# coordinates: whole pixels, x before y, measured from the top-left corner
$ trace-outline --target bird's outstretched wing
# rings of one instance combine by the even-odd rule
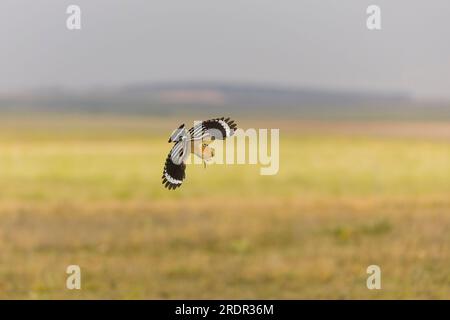
[[[189,154],[188,150],[189,146],[189,142],[186,140],[180,141],[175,144],[166,159],[162,177],[162,182],[165,187],[169,189],[175,189],[180,186],[185,178],[185,170],[186,166],[184,162]]]
[[[211,140],[218,139],[222,140],[228,137],[232,136],[237,127],[236,123],[228,118],[221,117],[223,118],[219,118],[203,121],[191,128],[190,128],[188,132],[191,140],[194,140],[210,138]]]

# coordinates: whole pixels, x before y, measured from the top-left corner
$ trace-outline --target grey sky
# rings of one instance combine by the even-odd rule
[[[258,82],[283,85],[368,90],[408,91],[420,97],[450,99],[450,1],[445,0],[246,0],[73,0],[1,0],[0,8],[0,91],[46,86],[63,86],[86,87],[93,85],[117,85],[141,82],[172,81],[185,80]],[[66,9],[69,4],[78,4],[82,11],[82,31],[70,31],[66,29]],[[366,9],[369,4],[378,4],[382,11],[382,31],[368,31],[366,27]]]

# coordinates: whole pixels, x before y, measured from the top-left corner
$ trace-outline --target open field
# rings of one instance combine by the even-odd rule
[[[450,298],[450,123],[327,123],[236,119],[241,127],[281,128],[280,171],[276,176],[259,176],[259,166],[240,165],[222,166],[192,166],[187,169],[187,181],[179,191],[166,191],[161,184],[162,167],[170,147],[166,140],[173,128],[180,125],[176,119],[118,118],[97,116],[91,118],[72,116],[29,117],[9,116],[0,118],[0,298],[355,298]],[[65,289],[66,266],[77,263],[82,268],[82,291]],[[372,292],[366,288],[366,267],[373,263],[382,268],[382,290]]]

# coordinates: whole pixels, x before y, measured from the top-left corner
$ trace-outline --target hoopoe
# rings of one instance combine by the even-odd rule
[[[228,118],[223,117],[214,119],[203,121],[186,130],[184,124],[174,131],[169,139],[168,143],[175,143],[166,160],[162,177],[162,182],[165,187],[169,189],[175,189],[180,187],[185,177],[185,172],[186,166],[185,162],[191,152],[202,159],[206,168],[206,162],[214,157],[216,151],[208,145],[216,139],[224,139],[233,135],[237,127],[236,123]]]

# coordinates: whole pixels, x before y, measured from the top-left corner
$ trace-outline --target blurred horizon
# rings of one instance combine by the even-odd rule
[[[201,116],[205,117],[223,114],[230,114],[236,116],[252,116],[277,118],[292,117],[301,119],[348,120],[446,120],[450,119],[450,101],[442,101],[415,99],[409,92],[379,91],[354,91],[315,87],[297,87],[245,82],[180,81],[170,82],[135,83],[124,86],[107,86],[78,89],[63,87],[49,87],[0,95],[0,113],[31,112],[60,113],[102,113],[158,116],[179,115]]]

